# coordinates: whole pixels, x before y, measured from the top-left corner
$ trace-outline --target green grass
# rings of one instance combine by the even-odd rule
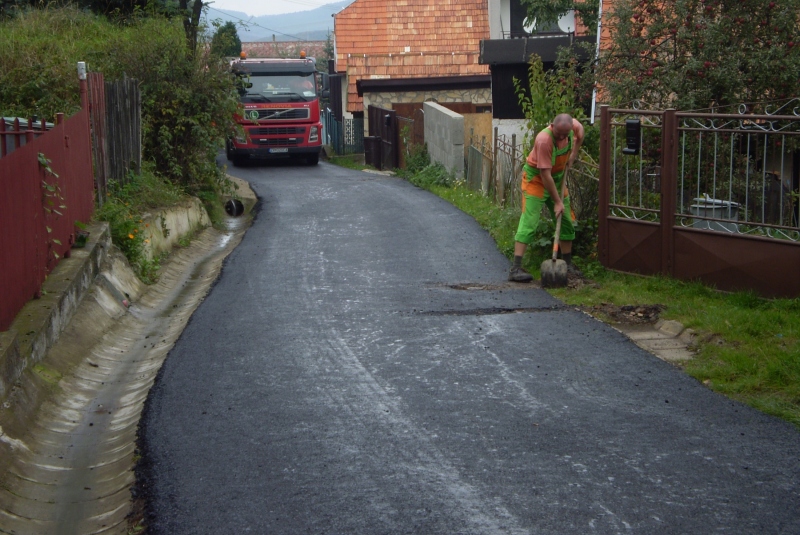
[[[765,300],[750,292],[723,293],[698,283],[684,282],[665,277],[644,277],[605,270],[590,254],[589,259],[577,258],[576,262],[593,283],[574,288],[548,290],[567,304],[585,306],[607,303],[614,305],[664,305],[661,318],[675,320],[697,332],[696,343],[697,356],[681,366],[685,371],[714,390],[800,427],[800,299]],[[414,173],[399,173],[412,182],[447,200],[473,217],[495,240],[500,251],[510,259],[513,255],[514,236],[519,216],[518,210],[503,209],[479,193],[468,190],[447,176],[442,169],[431,171],[432,165]],[[538,278],[538,267],[550,252],[549,247],[530,247],[523,265]]]
[[[362,154],[349,154],[347,155],[334,155],[329,158],[329,161],[334,164],[339,166],[351,169],[360,170],[373,167],[364,164]]]
[[[175,206],[184,196],[183,190],[153,172],[150,165],[146,164],[139,175],[131,174],[127,183],[123,184],[113,183],[109,184],[109,193],[102,207],[96,210],[94,216],[95,221],[108,221],[113,244],[121,250],[140,279],[146,283],[154,283],[157,279],[160,266],[160,259],[147,260],[145,253],[144,222],[141,218],[141,214],[156,208]]]

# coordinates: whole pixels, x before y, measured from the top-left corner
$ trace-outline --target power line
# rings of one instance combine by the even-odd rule
[[[222,11],[218,9],[208,6],[208,9],[221,13],[227,17],[237,20],[248,25],[263,29],[272,32],[295,39],[299,41],[307,41],[307,39],[302,38],[262,26],[249,20],[242,19],[229,14]]]

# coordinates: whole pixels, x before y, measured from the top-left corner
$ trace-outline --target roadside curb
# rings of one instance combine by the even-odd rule
[[[25,370],[40,362],[48,350],[58,339],[61,332],[69,322],[99,273],[111,245],[110,229],[107,223],[101,222],[87,226],[91,236],[84,248],[71,250],[70,258],[64,258],[49,275],[42,287],[42,297],[28,302],[17,315],[9,330],[0,334],[0,402],[5,401]]]
[[[691,329],[687,329],[677,321],[660,319],[653,325],[612,325],[615,329],[625,335],[639,347],[668,362],[679,363],[690,360],[696,354],[689,348],[694,344],[695,332]]]
[[[107,288],[121,306],[127,306],[124,292],[111,290],[121,281],[109,281],[100,276],[103,264],[109,256],[109,251],[112,244],[109,225],[105,222],[97,222],[88,226],[90,237],[85,247],[71,249],[69,258],[64,258],[48,277],[42,287],[42,297],[29,301],[17,315],[9,330],[0,334],[0,409],[8,408],[8,399],[26,371],[34,368],[58,340],[61,333],[69,323],[78,307],[93,285],[100,284]],[[149,257],[172,250],[180,239],[210,225],[208,215],[200,200],[195,198],[181,203],[173,208],[161,210],[152,216],[143,213],[143,217],[152,219],[147,237],[152,241],[145,250]],[[39,403],[32,399],[26,406],[35,407]],[[152,242],[157,234],[163,235],[163,239]],[[246,196],[250,186],[242,188]],[[248,211],[253,206],[248,203]]]

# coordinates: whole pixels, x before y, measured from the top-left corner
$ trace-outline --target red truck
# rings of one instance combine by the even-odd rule
[[[241,115],[237,114],[236,121],[244,130],[228,140],[226,149],[227,157],[236,167],[251,158],[255,159],[302,158],[311,166],[318,163],[322,145],[322,129],[318,88],[325,88],[323,94],[327,92],[327,75],[316,70],[316,61],[301,54],[301,58],[259,59],[247,59],[243,57],[230,63],[232,72],[240,77]]]

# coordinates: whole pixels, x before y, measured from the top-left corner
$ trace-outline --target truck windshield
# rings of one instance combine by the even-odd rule
[[[313,74],[304,75],[288,75],[251,73],[248,80],[253,85],[247,89],[247,93],[242,99],[261,100],[265,98],[272,102],[307,101],[316,98],[316,86]]]

